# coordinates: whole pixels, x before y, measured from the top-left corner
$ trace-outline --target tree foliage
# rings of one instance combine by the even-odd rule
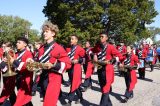
[[[35,41],[34,40],[38,39],[38,31],[36,30],[30,29],[30,28],[32,24],[28,21],[21,18],[17,16],[13,17],[15,16],[7,16],[5,15],[1,16],[0,14],[0,41],[4,42],[9,41],[13,43],[15,43],[16,39],[21,36],[23,36],[27,33],[29,37],[29,41],[31,41],[31,43]]]
[[[150,34],[149,30],[146,28],[146,24],[150,24],[153,22],[153,18],[158,14],[155,10],[154,7],[154,1],[146,0],[57,0],[59,1],[52,0],[48,0],[46,6],[45,5],[43,11],[45,15],[46,16],[47,16],[49,20],[58,25],[61,31],[60,35],[57,39],[63,43],[66,43],[68,39],[68,36],[74,33],[78,33],[80,38],[84,41],[89,39],[95,43],[99,37],[98,36],[99,33],[104,30],[105,31],[110,34],[110,36],[116,40],[117,41],[122,39],[129,44],[132,43],[138,39],[145,38],[149,36]]]

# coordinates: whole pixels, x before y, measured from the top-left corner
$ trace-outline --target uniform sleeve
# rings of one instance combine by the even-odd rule
[[[114,56],[118,57],[118,60],[121,62],[124,60],[123,55],[113,46],[111,46],[111,54]]]
[[[27,60],[29,59],[33,59],[32,53],[30,52],[28,52],[22,56],[22,60],[19,64],[19,65],[16,66],[16,70],[19,71],[23,72],[24,71],[28,71],[26,68]]]
[[[69,69],[71,66],[71,62],[66,51],[62,48],[60,46],[59,51],[59,52],[58,56],[59,54],[58,58],[55,58],[55,63],[53,63],[53,65],[54,67],[50,70],[56,72],[61,74],[65,72],[65,70]]]
[[[83,63],[85,54],[85,51],[82,47],[79,52],[79,57],[78,61],[80,64]]]

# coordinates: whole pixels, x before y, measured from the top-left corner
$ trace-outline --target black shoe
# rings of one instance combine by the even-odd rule
[[[71,106],[71,102],[66,103],[68,104],[62,105],[65,106]]]
[[[125,97],[127,98],[123,99],[124,100],[120,102],[124,103],[127,103],[129,99],[130,98]]]
[[[36,95],[36,92],[34,91],[33,90],[31,95],[34,96]]]
[[[85,87],[81,88],[81,91],[84,92],[88,90],[89,89],[91,89],[91,86],[87,86],[89,87]]]
[[[83,102],[84,101],[83,97],[82,99],[77,99],[79,100],[75,101],[75,104],[79,104]]]

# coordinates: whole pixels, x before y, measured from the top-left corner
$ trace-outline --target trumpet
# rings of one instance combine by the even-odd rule
[[[17,73],[13,71],[11,66],[12,64],[10,62],[10,57],[15,57],[15,53],[11,48],[9,51],[5,52],[5,56],[7,59],[7,65],[8,69],[6,73],[2,75],[4,76],[2,77],[6,77],[15,76]]]
[[[120,71],[122,71],[127,72],[128,70],[137,69],[137,65],[132,66],[128,65],[124,65],[123,67],[120,67]]]
[[[101,69],[103,65],[104,66],[108,64],[114,64],[116,60],[115,58],[114,58],[110,60],[98,61],[96,62],[92,60],[93,64],[99,68],[97,69]]]
[[[33,62],[27,62],[26,67],[28,71],[33,71],[31,72],[36,71],[43,69],[47,69],[47,65],[46,67],[45,63]]]

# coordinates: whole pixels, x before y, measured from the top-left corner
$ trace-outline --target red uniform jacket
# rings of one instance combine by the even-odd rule
[[[91,61],[91,59],[90,55],[92,54],[92,50],[91,49],[93,48],[87,48],[86,51],[85,58],[87,66],[86,75],[85,74],[85,79],[90,78],[93,72],[94,65]]]
[[[32,96],[31,95],[31,85],[33,74],[33,73],[28,71],[26,68],[26,62],[28,58],[32,58],[32,54],[31,52],[27,50],[23,50],[21,57],[19,60],[16,60],[13,62],[13,67],[15,67],[18,72],[19,75],[23,75],[22,76],[19,80],[20,81],[19,88],[17,94],[16,102],[15,102],[14,106],[21,106],[26,104],[31,101]],[[4,87],[1,95],[0,102],[2,102],[7,98],[11,95],[10,94],[14,92],[15,84],[15,76],[11,76],[13,77],[6,77],[4,81]],[[16,54],[17,59],[18,59],[18,54]]]
[[[110,90],[111,85],[114,81],[114,68],[112,64],[107,64],[106,67],[106,71],[105,69],[106,73],[106,78],[107,82],[106,80],[106,85],[103,87],[102,92],[105,93],[109,92]],[[119,52],[118,51],[113,45],[107,44],[106,55],[105,59],[108,60],[110,60],[115,56],[120,58],[118,59],[122,61],[123,59],[123,57],[121,53]],[[100,46],[96,46],[96,48],[92,49],[94,53],[100,50],[100,47],[99,49]]]
[[[54,64],[56,60],[57,62],[58,68],[55,68],[52,70],[53,69],[49,70],[45,70],[43,71],[48,71],[49,75],[49,82],[47,87],[43,106],[56,106],[57,104],[58,99],[60,91],[61,86],[62,76],[61,74],[65,72],[65,70],[71,67],[71,62],[68,56],[66,51],[65,51],[63,47],[56,43],[53,43],[52,48],[52,49],[49,54],[49,58],[50,57],[48,61],[49,61],[49,62]],[[44,50],[44,46],[42,46],[39,50],[39,60],[40,58],[40,57],[44,55],[45,51]]]
[[[78,89],[82,81],[82,71],[81,64],[79,63],[75,64],[71,64],[73,65],[73,77],[72,84],[70,92],[74,92],[77,88]],[[78,45],[77,44],[73,59],[72,60],[78,59],[76,60],[79,60],[81,58],[83,58],[85,54],[85,50],[83,48]],[[67,52],[70,52],[71,50],[71,49],[67,49],[70,50],[70,51]]]
[[[129,91],[132,91],[134,89],[135,85],[137,82],[137,78],[135,70],[131,70],[130,73],[131,79],[130,88],[129,86]],[[139,62],[138,57],[134,54],[132,53],[130,61],[130,66],[133,66],[139,64]],[[126,60],[126,57],[125,58]]]
[[[126,47],[127,46],[117,46],[117,49],[120,53],[125,54],[127,52]],[[121,48],[121,49],[120,50],[120,48]]]

